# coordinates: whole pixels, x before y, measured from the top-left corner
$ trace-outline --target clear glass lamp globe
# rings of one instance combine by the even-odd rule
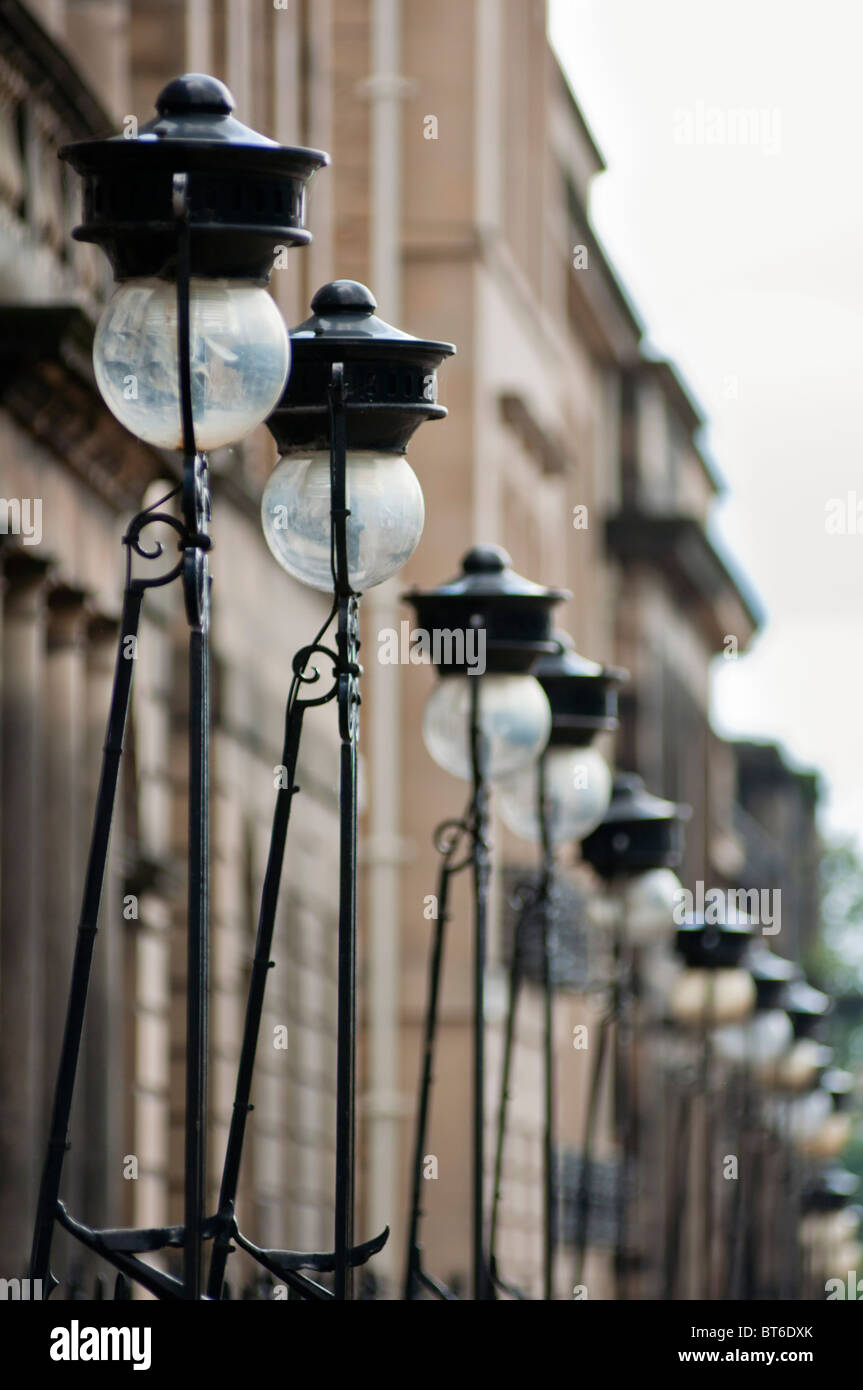
[[[440,679],[425,706],[422,729],[426,747],[437,764],[453,776],[469,781],[472,776],[469,735],[471,686],[475,681],[478,688],[479,723],[485,774],[489,781],[498,781],[523,768],[531,768],[547,743],[551,726],[551,711],[546,695],[538,681],[530,675],[486,674],[480,677],[450,675]]]
[[[754,983],[751,974],[741,967],[712,969],[696,968],[683,968],[673,983],[669,1003],[672,1019],[683,1027],[716,1027],[721,1025],[742,1023],[753,1010],[756,996]]]
[[[793,1031],[789,1015],[781,1009],[769,1009],[757,1012],[742,1025],[733,1025],[717,1029],[713,1036],[714,1044],[719,1055],[730,1063],[763,1067],[774,1063],[788,1051],[793,1042]]]
[[[675,908],[681,900],[682,883],[670,868],[658,868],[631,876],[623,882],[620,889],[623,926],[627,938],[633,946],[642,946],[669,936],[673,928]]]
[[[543,760],[547,826],[550,840],[555,845],[584,838],[601,822],[609,805],[612,787],[610,770],[601,755],[592,747],[555,747],[547,751]],[[513,833],[526,840],[538,841],[541,837],[538,810],[538,769],[530,765],[501,783],[499,789],[499,805],[503,821]]]
[[[813,1086],[817,1077],[823,1049],[813,1038],[800,1038],[793,1042],[792,1046],[771,1065],[765,1064],[757,1070],[757,1074],[762,1083],[787,1093],[801,1093]]]
[[[290,366],[290,341],[282,316],[268,291],[262,286],[239,280],[192,278],[190,290],[190,345],[193,418],[197,448],[205,451],[239,441],[267,417],[280,399]],[[155,446],[175,450],[183,449],[178,361],[176,284],[158,278],[132,279],[121,284],[102,313],[94,338],[93,357],[98,388],[113,415],[135,436]]]
[[[806,1143],[814,1138],[829,1119],[833,1108],[831,1097],[825,1091],[816,1088],[812,1092],[793,1101],[790,1107],[790,1126],[792,1138],[798,1143]]]
[[[404,567],[420,541],[425,519],[424,501],[419,481],[404,456],[355,449],[347,454],[346,481],[348,564],[351,586],[360,593],[385,581]],[[262,524],[266,541],[279,564],[302,583],[321,591],[332,591],[331,546],[330,455],[325,451],[312,451],[283,459],[268,480],[262,499]]]

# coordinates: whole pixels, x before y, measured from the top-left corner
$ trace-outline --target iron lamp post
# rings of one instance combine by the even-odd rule
[[[672,1019],[681,1029],[694,1031],[700,1037],[701,1057],[697,1086],[704,1105],[704,1161],[702,1171],[704,1278],[704,1298],[713,1297],[714,1267],[714,1162],[716,1115],[713,1088],[713,1029],[746,1021],[755,1009],[756,989],[752,974],[745,966],[745,954],[751,939],[751,926],[746,918],[732,914],[723,922],[712,923],[695,913],[678,925],[675,945],[683,966],[672,986],[669,1008]],[[678,1132],[673,1149],[672,1177],[669,1188],[670,1225],[667,1249],[665,1297],[673,1298],[680,1261],[680,1246],[686,1202],[688,1161],[692,1143],[693,1097],[691,1090],[680,1107]]]
[[[329,159],[320,151],[280,146],[241,124],[232,114],[233,100],[224,84],[206,75],[188,74],[167,84],[157,100],[157,116],[132,139],[117,137],[69,145],[60,154],[84,180],[84,220],[73,237],[103,247],[119,286],[103,313],[94,339],[94,365],[100,392],[119,421],[149,444],[182,451],[182,481],[162,502],[136,516],[126,532],[127,578],[113,692],[77,939],[70,998],[36,1218],[30,1274],[50,1290],[56,1283],[48,1266],[55,1222],[159,1298],[199,1299],[202,1291],[203,1242],[213,1233],[204,1215],[207,1069],[208,957],[209,552],[207,466],[203,450],[237,441],[264,419],[282,391],[291,355],[284,323],[266,289],[278,243],[302,245],[311,239],[303,224],[306,183]],[[182,1226],[146,1231],[96,1231],[73,1219],[58,1201],[134,663],[135,642],[145,592],[181,579],[189,628],[189,804],[188,937],[184,1220]],[[181,555],[174,568],[156,577],[133,577],[133,555],[155,561],[163,547],[143,544],[144,529],[157,521],[175,530]],[[139,1254],[171,1247],[183,1250],[182,1280],[152,1268]],[[182,519],[159,508],[179,493]]]
[[[287,705],[282,763],[286,773],[277,794],[249,988],[235,1098],[220,1191],[218,1225],[209,1283],[210,1296],[220,1296],[231,1239],[306,1298],[328,1298],[330,1293],[299,1270],[334,1271],[334,1297],[340,1301],[353,1297],[351,1271],[383,1246],[388,1230],[359,1247],[354,1245],[356,985],[357,752],[359,732],[359,597],[362,589],[384,581],[402,567],[419,541],[423,522],[422,492],[405,456],[409,440],[423,421],[443,418],[447,411],[437,403],[436,370],[455,350],[451,344],[418,339],[381,321],[371,291],[355,281],[335,281],[319,289],[312,302],[312,316],[292,331],[293,372],[281,400],[267,422],[282,456],[262,497],[262,527],[277,563],[300,582],[333,595],[327,619],[311,643],[296,653]],[[316,1255],[259,1250],[237,1232],[234,1209],[284,859],[305,711],[337,700],[340,738],[340,837],[335,1209],[333,1253]],[[333,677],[330,687],[320,692],[317,660],[329,661]],[[336,622],[334,646],[326,646],[325,633]]]
[[[789,1016],[782,1006],[783,987],[799,973],[796,964],[774,953],[761,943],[753,940],[742,961],[752,978],[755,991],[754,1012],[744,1022],[722,1025],[713,1033],[713,1046],[717,1056],[733,1070],[740,1088],[737,1149],[740,1176],[733,1187],[727,1233],[728,1256],[724,1285],[724,1298],[750,1300],[758,1296],[759,1233],[763,1224],[762,1212],[766,1209],[766,1134],[759,1132],[752,1084],[764,1079],[788,1051],[794,1037]]]
[[[611,800],[603,820],[580,843],[580,855],[607,888],[613,904],[613,975],[607,1007],[600,1018],[588,1092],[582,1155],[576,1201],[576,1282],[581,1283],[588,1244],[594,1148],[602,1091],[609,1065],[613,1076],[615,1128],[622,1152],[617,1190],[617,1225],[615,1260],[618,1287],[623,1290],[628,1260],[626,1228],[629,1178],[637,1162],[639,1143],[637,1051],[631,1014],[638,991],[637,966],[639,945],[656,934],[671,933],[675,895],[680,886],[673,872],[682,863],[685,825],[691,808],[651,795],[638,775],[620,771],[614,776]],[[628,1033],[629,1057],[623,1034]]]
[[[450,880],[453,874],[471,866],[474,903],[473,1015],[472,1290],[475,1301],[494,1297],[487,1248],[484,1193],[485,997],[487,910],[491,864],[488,831],[488,784],[534,763],[550,735],[551,713],[546,695],[530,671],[539,656],[553,653],[557,647],[551,636],[551,609],[569,594],[532,583],[513,572],[507,553],[495,546],[477,546],[464,557],[460,576],[436,589],[406,594],[422,632],[460,639],[437,664],[439,680],[426,705],[422,731],[429,753],[444,770],[471,783],[471,798],[465,817],[440,825],[434,839],[441,857],[438,887],[438,912],[431,954],[412,1177],[412,1191],[405,1278],[405,1299],[414,1299],[423,1287],[440,1298],[454,1295],[424,1269],[419,1238],[423,1152],[427,1130]],[[482,674],[466,660],[469,634],[482,644],[484,659]]]
[[[615,668],[605,668],[579,655],[567,633],[555,632],[558,650],[539,659],[532,670],[547,696],[553,717],[549,742],[534,764],[501,784],[499,802],[502,819],[515,834],[540,844],[541,859],[539,877],[517,915],[512,945],[508,1007],[504,1041],[489,1246],[491,1278],[500,1289],[518,1294],[499,1277],[496,1247],[517,1004],[521,986],[525,929],[528,913],[537,913],[541,931],[543,983],[544,1126],[543,1131],[543,1299],[553,1299],[554,1225],[554,1090],[553,1025],[554,947],[557,851],[563,843],[585,836],[598,825],[608,808],[612,787],[611,773],[592,743],[598,734],[617,729],[617,692],[628,673]]]

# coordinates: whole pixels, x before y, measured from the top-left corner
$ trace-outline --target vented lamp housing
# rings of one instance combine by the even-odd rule
[[[422,730],[428,751],[438,764],[453,775],[469,781],[472,775],[470,740],[471,698],[476,697],[486,777],[494,782],[533,764],[548,741],[552,720],[548,698],[531,671],[540,656],[554,654],[557,645],[552,636],[552,608],[571,595],[567,591],[540,586],[515,573],[508,554],[497,546],[475,546],[463,559],[461,572],[455,579],[432,590],[413,590],[404,597],[415,610],[418,627],[433,637],[435,633],[454,633],[458,640],[450,641],[445,659],[436,664],[440,679],[425,707]],[[467,633],[475,635],[476,649],[482,653],[483,674],[470,674],[480,668],[467,661]]]
[[[755,986],[751,975],[742,962],[750,939],[750,926],[746,919],[736,916],[724,923],[707,923],[701,915],[693,914],[679,926],[676,935],[676,949],[685,966],[673,983],[670,1001],[670,1013],[679,1026],[708,1028],[741,1022],[751,1014],[755,1003]]]
[[[614,777],[611,801],[606,815],[593,832],[581,841],[581,857],[603,878],[612,879],[653,869],[678,867],[683,857],[683,826],[692,814],[690,808],[655,796],[646,791],[643,780],[635,774],[620,771]]]
[[[418,545],[424,525],[424,503],[420,484],[405,456],[409,441],[421,423],[447,416],[437,399],[437,370],[456,349],[449,343],[419,339],[388,324],[376,315],[376,302],[370,290],[356,281],[338,280],[323,286],[312,299],[312,315],[291,332],[293,371],[284,393],[267,423],[282,457],[265,488],[262,503],[262,523],[267,543],[279,564],[301,582],[321,591],[332,589],[331,557],[330,388],[334,363],[342,364],[346,426],[346,491],[349,583],[357,593],[380,584],[400,570]]]

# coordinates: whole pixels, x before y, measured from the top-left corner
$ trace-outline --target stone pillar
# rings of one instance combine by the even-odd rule
[[[41,893],[47,871],[43,852],[42,697],[44,686],[44,610],[43,585],[48,564],[23,553],[12,555],[5,563],[6,588],[3,630],[2,763],[2,899],[0,903],[0,1137],[0,1268],[8,1278],[26,1270],[47,1122],[43,1109],[43,1022],[42,989],[45,970]]]

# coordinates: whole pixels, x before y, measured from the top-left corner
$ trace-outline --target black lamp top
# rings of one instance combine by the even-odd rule
[[[333,363],[343,363],[348,448],[403,453],[416,429],[425,421],[444,418],[447,411],[437,400],[436,371],[455,351],[453,344],[417,338],[390,325],[376,315],[375,295],[364,285],[352,280],[336,280],[321,287],[311,300],[312,315],[291,331],[293,366],[282,397],[267,423],[282,455],[301,450],[329,448],[329,391]]]
[[[312,316],[292,330],[292,336],[301,338],[326,336],[409,339],[409,335],[386,323],[376,316],[377,302],[371,291],[360,282],[349,280],[335,280],[324,285],[316,292],[311,301]]]
[[[510,599],[534,601],[550,604],[572,597],[569,591],[550,588],[535,583],[514,572],[509,554],[500,546],[480,543],[463,556],[461,572],[458,576],[434,589],[421,592],[414,591],[406,597],[412,602],[414,598],[477,599],[507,603]],[[549,654],[555,649],[550,635],[545,650]]]
[[[825,1211],[840,1210],[847,1205],[859,1186],[859,1177],[849,1170],[839,1167],[832,1167],[821,1172],[804,1189],[801,1195],[801,1203],[804,1211]]]
[[[360,282],[349,280],[336,280],[323,285],[311,300],[312,315],[292,330],[292,339],[301,341],[309,339],[338,339],[341,345],[346,341],[399,350],[403,348],[415,350],[423,346],[434,350],[440,358],[453,355],[456,349],[452,344],[422,340],[389,324],[376,315],[377,303],[371,291]]]
[[[574,643],[570,635],[562,630],[555,630],[552,636],[558,645],[556,652],[543,656],[537,663],[533,673],[542,681],[563,678],[570,679],[575,678],[588,680],[601,678],[621,685],[629,679],[629,673],[620,667],[604,666],[585,657],[576,651]]]
[[[820,1085],[833,1099],[835,1108],[842,1110],[854,1091],[856,1083],[853,1073],[843,1069],[831,1067],[826,1070],[821,1078]]]
[[[335,280],[324,285],[315,294],[311,302],[312,315],[290,331],[296,354],[301,356],[317,349],[325,352],[331,343],[330,357],[337,351],[342,355],[346,347],[353,346],[355,350],[349,357],[388,357],[393,354],[425,365],[431,369],[456,352],[455,346],[450,343],[420,339],[389,324],[376,315],[377,303],[371,291],[360,282],[349,280]]]
[[[733,914],[724,922],[707,922],[703,914],[691,914],[677,928],[675,945],[678,953],[689,967],[704,969],[734,968],[741,964],[751,937],[751,926],[749,920],[741,914]]]
[[[135,158],[153,160],[155,150],[162,150],[164,159],[175,158],[179,150],[204,158],[208,146],[216,146],[224,167],[235,168],[240,160],[252,168],[260,157],[266,158],[268,166],[305,164],[309,173],[330,163],[330,155],[315,149],[284,146],[239,121],[233,114],[234,100],[229,88],[219,80],[206,74],[188,73],[173,79],[162,89],[156,100],[157,115],[141,127],[136,137],[123,133],[102,139],[80,141],[61,149],[60,157],[69,160],[80,173],[93,172],[121,158],[127,170]]]
[[[412,590],[403,597],[415,608],[420,625],[427,630],[478,628],[486,632],[486,664],[490,673],[514,673],[531,670],[539,655],[553,653],[557,645],[551,637],[551,610],[558,603],[572,596],[569,591],[542,586],[514,572],[509,554],[497,545],[481,544],[472,548],[463,558],[460,575],[434,589],[424,591]],[[459,664],[438,667],[441,674],[461,674],[463,669]]]
[[[218,79],[207,74],[187,73],[170,80],[159,94],[155,102],[156,110],[160,115],[177,114],[188,111],[209,112],[216,114],[230,114],[234,108],[234,99],[228,87]]]
[[[691,812],[690,808],[658,797],[648,792],[641,777],[629,772],[617,772],[614,777],[611,801],[602,824],[614,824],[620,822],[635,822],[689,819]]]
[[[223,82],[207,74],[189,73],[173,79],[163,88],[156,100],[157,116],[141,129],[138,139],[218,141],[247,146],[278,147],[278,143],[238,121],[232,114],[235,104],[231,92]]]
[[[812,1035],[832,1007],[830,996],[816,989],[801,978],[790,981],[784,988],[782,996],[782,1005],[791,1017],[796,1037],[807,1037]]]
[[[313,149],[283,146],[235,119],[231,93],[223,83],[205,74],[191,73],[175,78],[164,87],[157,98],[157,115],[133,136],[125,134],[76,142],[61,149],[60,154],[84,179],[84,223],[72,233],[77,239],[101,245],[111,260],[118,278],[171,274],[171,257],[176,254],[177,222],[175,176],[186,176],[185,211],[192,233],[192,274],[266,280],[279,244],[306,244],[311,238],[303,225],[305,185],[313,174],[331,161],[326,153]]]
[[[628,679],[628,673],[620,668],[605,667],[578,654],[568,633],[558,630],[552,633],[552,638],[557,644],[557,650],[539,658],[532,672],[546,691],[552,711],[552,729],[549,746],[582,746],[588,744],[598,732],[616,729],[618,724],[617,687]]]
[[[760,941],[754,941],[750,947],[743,963],[752,976],[756,989],[756,1011],[781,1008],[784,989],[787,984],[799,976],[799,966],[773,952]]]
[[[603,821],[581,843],[581,857],[603,878],[612,879],[662,867],[676,868],[683,858],[683,824],[691,815],[691,808],[655,796],[645,790],[643,778],[630,772],[617,772],[614,777],[611,801]]]

